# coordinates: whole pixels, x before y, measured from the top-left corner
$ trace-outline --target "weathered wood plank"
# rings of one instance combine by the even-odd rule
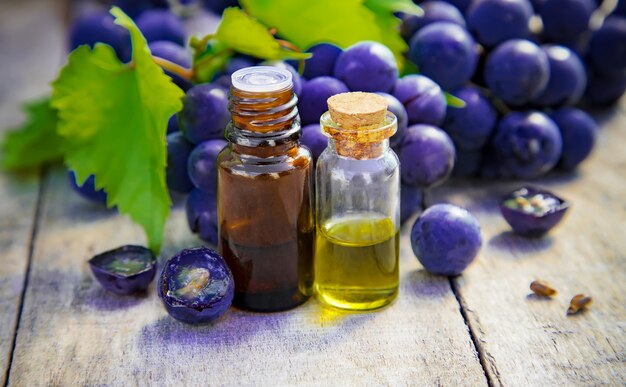
[[[62,50],[63,38],[59,29],[59,18],[52,2],[43,1],[0,2],[0,67],[4,75],[0,78],[0,138],[5,129],[18,125],[24,118],[20,106],[22,102],[45,94],[47,83],[55,74]],[[2,262],[0,269],[0,381],[3,385],[10,358],[28,262],[30,241],[33,229],[39,186],[38,176],[26,178],[0,173],[0,247]]]
[[[275,314],[258,314],[232,310],[221,320],[210,326],[193,327],[172,320],[162,307],[153,285],[146,296],[124,298],[105,293],[91,277],[86,260],[94,253],[126,243],[140,243],[144,241],[141,231],[124,218],[107,213],[69,193],[63,173],[56,171],[48,180],[39,236],[34,251],[30,285],[27,292],[10,379],[11,384],[157,384],[161,385],[304,384],[398,384],[409,381],[425,384],[457,384],[484,385],[486,380],[456,301],[446,278],[433,277],[425,273],[411,255],[406,228],[402,240],[402,286],[400,298],[390,307],[377,313],[363,314],[340,314],[324,309],[314,300],[292,311]],[[199,244],[187,229],[182,210],[177,208],[167,226],[167,239],[164,256],[168,256],[179,249]]]
[[[441,188],[432,194],[430,202],[446,201],[465,206],[480,219],[485,243],[479,259],[461,276],[453,280],[491,381],[496,385],[624,385],[626,381],[626,242],[624,231],[626,220],[626,155],[623,150],[626,139],[626,114],[617,110],[598,116],[604,127],[594,154],[575,175],[555,175],[535,181],[571,201],[573,206],[561,225],[544,239],[531,240],[515,236],[499,213],[497,206],[498,198],[508,191],[520,187],[521,183],[498,183],[460,182]],[[530,296],[529,283],[537,278],[550,281],[560,293],[554,300],[543,300]],[[567,317],[566,310],[572,295],[583,293],[593,296],[595,302],[586,313]]]

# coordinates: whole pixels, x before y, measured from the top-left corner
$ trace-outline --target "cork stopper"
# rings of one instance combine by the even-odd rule
[[[352,130],[365,129],[382,125],[385,121],[388,104],[385,98],[377,94],[361,92],[351,92],[334,95],[327,100],[330,115],[333,121],[343,128]]]

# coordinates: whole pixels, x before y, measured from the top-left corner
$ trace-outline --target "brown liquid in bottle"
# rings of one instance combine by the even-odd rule
[[[235,280],[235,292],[234,305],[241,308],[258,311],[277,311],[292,308],[304,302],[312,294],[313,278],[312,261],[315,229],[312,205],[312,161],[310,152],[299,145],[300,126],[296,105],[297,100],[290,86],[282,90],[267,92],[250,92],[231,87],[231,107],[232,121],[226,131],[230,144],[218,157],[218,205],[220,234],[219,249],[232,270]]]

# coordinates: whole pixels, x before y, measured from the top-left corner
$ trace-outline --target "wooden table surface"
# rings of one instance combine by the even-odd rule
[[[460,277],[451,278],[429,275],[412,255],[409,239],[411,220],[402,228],[401,293],[392,307],[370,314],[346,314],[323,308],[315,299],[292,311],[273,314],[255,314],[234,309],[210,326],[187,326],[168,317],[152,285],[145,297],[118,297],[106,292],[93,280],[86,261],[95,253],[129,243],[146,243],[141,230],[124,217],[87,202],[71,192],[62,168],[45,169],[38,177],[22,178],[0,173],[0,362],[5,383],[16,385],[283,385],[288,384],[321,385],[624,385],[626,381],[626,141],[626,98],[619,107],[595,114],[603,127],[594,155],[574,174],[554,174],[535,181],[570,200],[574,206],[562,225],[544,239],[530,240],[513,235],[496,208],[499,195],[518,186],[521,182],[452,181],[426,195],[427,204],[446,201],[468,208],[481,222],[484,244],[479,257]],[[19,108],[22,102],[45,94],[64,56],[64,8],[45,0],[0,2],[0,129],[16,125],[24,118]],[[182,248],[202,244],[188,229],[179,197],[174,205],[160,262]],[[542,300],[529,296],[529,283],[536,278],[548,279],[560,292],[554,300]],[[565,313],[569,300],[576,293],[592,294],[595,302],[589,311],[568,318]]]

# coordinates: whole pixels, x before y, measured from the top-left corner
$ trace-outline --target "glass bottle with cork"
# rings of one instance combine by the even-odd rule
[[[329,110],[320,119],[322,132],[329,138],[327,149],[320,155],[317,165],[316,183],[317,234],[315,260],[315,286],[320,300],[335,307],[353,310],[368,310],[380,308],[392,302],[398,294],[399,278],[400,179],[398,158],[389,145],[389,139],[397,129],[397,118],[388,111],[385,98],[371,93],[352,92],[335,95],[328,100]]]
[[[233,73],[229,107],[232,119],[225,130],[229,144],[218,156],[218,187],[219,249],[232,271],[235,279],[235,294],[233,304],[239,308],[264,312],[278,311],[292,308],[309,299],[313,289],[313,253],[315,229],[312,202],[312,158],[308,149],[300,146],[301,130],[291,73],[274,67],[258,66],[239,70]]]

